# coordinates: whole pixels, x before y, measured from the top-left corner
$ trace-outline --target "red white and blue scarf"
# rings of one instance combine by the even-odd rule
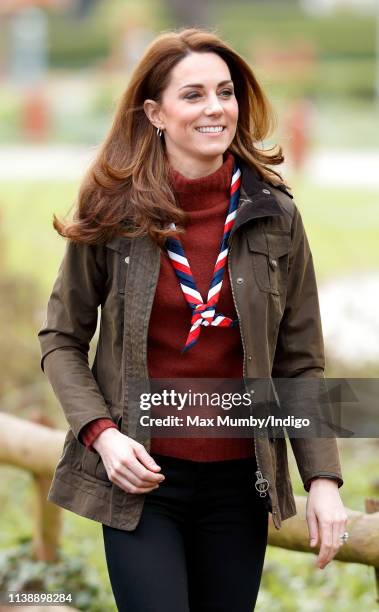
[[[240,195],[241,175],[240,169],[235,165],[233,171],[230,190],[230,203],[224,226],[224,230],[219,253],[215,265],[213,275],[208,292],[207,302],[204,302],[202,296],[198,290],[182,245],[178,238],[167,238],[166,243],[166,248],[186,300],[192,312],[191,325],[182,353],[188,350],[198,341],[202,325],[207,326],[233,327],[238,324],[238,318],[234,320],[217,313],[216,308],[222,286],[224,271],[226,266],[228,251],[228,239],[235,220]]]

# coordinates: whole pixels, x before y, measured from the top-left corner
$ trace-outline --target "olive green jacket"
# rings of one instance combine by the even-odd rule
[[[140,518],[145,495],[127,493],[109,480],[100,455],[87,449],[78,438],[82,428],[95,418],[111,417],[126,435],[134,437],[150,452],[150,434],[138,432],[135,426],[140,408],[135,398],[127,395],[131,381],[148,379],[147,356],[148,325],[159,274],[161,250],[148,236],[131,239],[116,236],[104,244],[85,245],[69,241],[48,303],[46,321],[38,333],[42,353],[41,368],[46,374],[61,405],[69,425],[62,454],[56,469],[48,496],[49,501],[83,516],[122,530],[135,530]],[[312,256],[299,211],[288,191],[261,180],[254,169],[237,158],[242,174],[241,194],[235,222],[229,240],[228,265],[234,301],[239,320],[244,352],[244,375],[246,379],[307,377],[324,378],[324,350],[317,289]],[[288,467],[286,437],[258,436],[253,439],[258,466],[268,487],[265,500],[276,528],[280,529],[281,521],[297,514]],[[311,478],[318,476],[336,478],[339,487],[343,484],[336,438],[294,438],[290,441],[304,486],[308,492]],[[98,307],[101,315],[98,341],[93,366],[89,367],[88,356],[89,344],[97,329]]]

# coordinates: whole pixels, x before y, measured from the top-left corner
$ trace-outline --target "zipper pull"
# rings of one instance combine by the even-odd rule
[[[267,479],[263,478],[262,474],[263,473],[259,470],[255,472],[257,479],[255,483],[255,488],[259,493],[261,498],[262,497],[266,497],[267,493],[266,493],[269,487],[269,483]]]

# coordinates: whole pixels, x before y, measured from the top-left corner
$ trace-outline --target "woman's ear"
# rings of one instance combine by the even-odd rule
[[[163,125],[161,123],[159,116],[159,104],[155,101],[150,99],[146,99],[143,104],[144,111],[150,122],[157,128],[163,129]]]

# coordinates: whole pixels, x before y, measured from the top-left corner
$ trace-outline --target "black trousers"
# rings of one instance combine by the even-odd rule
[[[257,598],[267,544],[268,512],[254,487],[256,463],[254,458],[207,462],[199,462],[156,455],[152,455],[166,477],[160,487],[146,494],[140,522],[134,531],[125,531],[103,525],[104,548],[110,581],[119,612],[252,612]]]

